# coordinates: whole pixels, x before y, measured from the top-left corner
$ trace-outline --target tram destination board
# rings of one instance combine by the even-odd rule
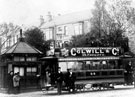
[[[61,49],[61,56],[66,57],[95,57],[110,56],[120,56],[122,52],[121,48],[119,47],[74,47],[72,48],[67,48]]]

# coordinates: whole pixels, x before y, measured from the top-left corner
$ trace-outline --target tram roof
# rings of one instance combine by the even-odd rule
[[[130,52],[126,52],[120,57],[125,58],[135,58],[135,56],[132,52],[128,51]]]
[[[57,59],[57,57],[49,56],[41,58],[41,60],[53,59]]]
[[[111,57],[81,57],[67,58],[59,58],[58,61],[84,61],[97,60],[117,60],[121,58],[119,57],[109,56]]]

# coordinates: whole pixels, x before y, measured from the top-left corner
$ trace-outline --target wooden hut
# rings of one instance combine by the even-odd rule
[[[21,78],[20,85],[21,89],[30,89],[37,88],[39,85],[39,79],[41,72],[41,64],[42,64],[40,60],[39,62],[39,58],[42,56],[42,52],[31,46],[24,41],[24,37],[23,39],[21,34],[19,40],[19,41],[7,50],[1,54],[0,71],[0,89],[1,89],[0,91],[8,89],[7,88],[7,82],[8,84],[7,76],[10,71],[13,71],[14,73],[19,72]],[[22,33],[21,30],[20,33]]]

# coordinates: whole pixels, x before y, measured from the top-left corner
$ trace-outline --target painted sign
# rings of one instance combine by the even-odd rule
[[[121,50],[120,47],[76,47],[74,48],[70,48],[66,49],[68,48],[61,49],[61,56],[65,56],[66,57],[70,56],[73,57],[78,57],[76,56],[80,57],[82,56],[83,57],[93,57],[108,56],[119,56],[121,54]]]

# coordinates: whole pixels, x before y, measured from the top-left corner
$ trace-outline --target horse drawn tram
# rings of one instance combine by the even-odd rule
[[[75,74],[76,78],[75,82],[75,86],[76,90],[81,89],[107,89],[114,88],[114,85],[121,84],[125,84],[125,67],[127,66],[128,62],[125,64],[127,62],[123,61],[123,57],[121,57],[123,54],[123,50],[119,47],[76,47],[74,48],[64,48],[57,52],[55,52],[56,57],[54,58],[56,63],[52,65],[51,63],[53,62],[53,58],[51,59],[47,58],[43,58],[46,64],[44,65],[48,68],[49,68],[53,70],[54,68],[57,73],[57,68],[60,67],[64,75],[64,82],[65,82],[66,82],[66,77],[67,69],[72,69],[72,70]],[[48,64],[49,60],[51,62]],[[65,83],[62,85],[65,86]],[[57,58],[57,62],[56,60]],[[54,77],[53,79],[55,79]],[[54,81],[53,83],[55,83]]]

